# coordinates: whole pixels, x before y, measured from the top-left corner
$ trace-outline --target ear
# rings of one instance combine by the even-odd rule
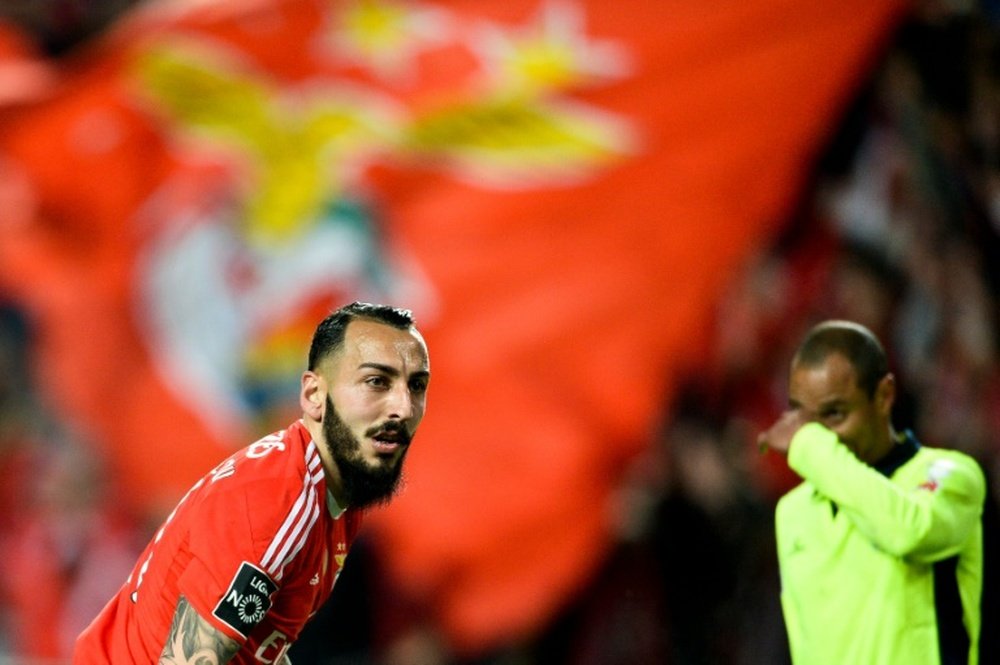
[[[306,370],[303,374],[301,380],[300,405],[304,415],[317,422],[322,422],[327,392],[324,379],[314,372]]]
[[[891,416],[891,412],[896,396],[896,383],[893,373],[887,373],[880,381],[876,388],[875,397],[876,406],[881,414],[888,418]]]

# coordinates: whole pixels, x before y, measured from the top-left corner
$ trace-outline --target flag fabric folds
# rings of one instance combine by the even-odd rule
[[[896,0],[690,2],[523,0],[492,2],[260,0],[253,2],[151,3],[63,62],[46,62],[6,28],[0,37],[0,291],[25,307],[38,330],[36,376],[53,409],[107,456],[137,506],[162,511],[225,453],[295,413],[297,384],[312,326],[331,308],[352,299],[383,300],[412,308],[430,344],[433,374],[427,416],[409,457],[405,492],[371,521],[393,585],[424,602],[457,648],[473,651],[535,630],[591,575],[610,547],[614,529],[611,501],[628,461],[647,445],[681,371],[697,370],[700,338],[728,278],[778,230],[840,113],[867,73],[904,6]]]

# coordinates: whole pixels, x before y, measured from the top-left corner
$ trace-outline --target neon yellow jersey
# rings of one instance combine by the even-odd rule
[[[824,426],[811,422],[794,435],[789,451],[788,463],[805,481],[779,500],[776,513],[777,544],[782,586],[781,599],[793,662],[799,665],[977,665],[983,567],[981,518],[985,494],[985,479],[977,462],[958,451],[921,447],[908,432],[887,458],[874,467],[864,464]]]

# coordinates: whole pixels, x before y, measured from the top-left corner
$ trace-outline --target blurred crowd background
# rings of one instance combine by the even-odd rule
[[[364,539],[350,559],[329,607],[318,617],[291,655],[296,663],[476,664],[501,665],[780,664],[788,661],[780,610],[772,518],[775,501],[798,481],[780,458],[758,453],[754,437],[784,409],[789,356],[804,331],[818,319],[837,317],[859,321],[876,332],[887,346],[901,391],[895,415],[898,428],[912,428],[924,444],[961,449],[981,462],[988,480],[982,663],[1000,663],[1000,438],[1000,333],[1000,3],[927,0],[915,4],[895,32],[829,140],[793,211],[771,243],[733,276],[723,298],[714,305],[713,331],[689,351],[697,361],[674,399],[663,405],[661,430],[629,468],[616,495],[617,542],[601,568],[537,634],[472,658],[453,654],[416,607],[391,602],[392,590],[383,587],[379,558]],[[66,662],[73,639],[124,579],[154,526],[134,516],[114,492],[101,459],[35,388],[30,367],[34,336],[31,318],[0,293],[0,580],[0,663]],[[61,58],[104,27],[128,2],[4,3],[0,14],[34,37],[52,58]],[[375,610],[371,597],[390,598]]]

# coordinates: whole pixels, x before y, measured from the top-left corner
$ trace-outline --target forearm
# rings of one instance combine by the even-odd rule
[[[167,639],[158,661],[158,665],[221,665],[229,662],[241,647],[236,641],[223,634],[202,618],[182,595],[178,603]]]
[[[859,530],[881,549],[899,556],[913,556],[919,559],[934,559],[952,554],[960,547],[979,517],[985,485],[977,468],[968,468],[954,460],[945,461],[950,467],[949,474],[934,491],[919,488],[920,479],[905,487],[900,486],[871,467],[861,462],[844,446],[838,442],[835,433],[817,424],[812,424],[802,428],[793,439],[789,454],[789,463],[792,468],[844,511]]]

